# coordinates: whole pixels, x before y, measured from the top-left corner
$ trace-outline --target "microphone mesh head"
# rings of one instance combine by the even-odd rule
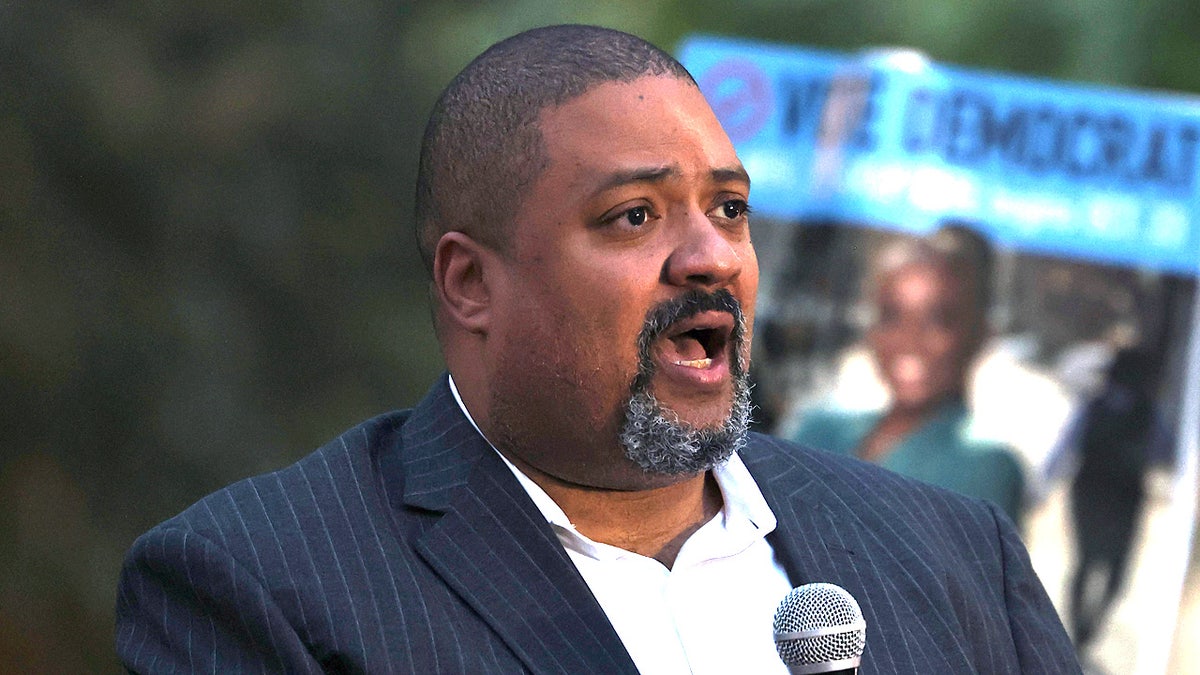
[[[780,603],[774,618],[774,630],[776,634],[809,631],[822,633],[814,636],[789,639],[776,638],[776,647],[782,661],[789,666],[830,663],[854,659],[856,666],[865,648],[865,626],[862,612],[856,600],[842,587],[827,583],[814,583],[800,586],[791,590]]]

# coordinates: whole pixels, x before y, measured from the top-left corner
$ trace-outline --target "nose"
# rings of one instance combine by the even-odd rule
[[[667,284],[683,287],[698,286],[716,288],[729,284],[741,274],[749,248],[748,241],[743,242],[744,233],[731,233],[714,224],[704,213],[692,215],[680,229],[681,234],[664,264],[663,279]]]
[[[885,339],[893,351],[901,353],[922,354],[926,352],[928,347],[926,331],[922,330],[920,326],[905,325],[896,327],[885,332]]]

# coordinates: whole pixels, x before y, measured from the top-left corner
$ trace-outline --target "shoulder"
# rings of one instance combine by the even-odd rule
[[[992,482],[1014,482],[1020,484],[1023,480],[1024,470],[1017,450],[1007,443],[990,435],[981,433],[973,415],[964,410],[956,426],[952,444],[960,469],[966,471],[985,476]]]
[[[749,467],[761,466],[779,470],[784,466],[795,469],[788,474],[820,485],[827,489],[836,487],[865,502],[874,502],[882,499],[881,490],[893,493],[888,498],[921,498],[930,495],[944,496],[954,502],[955,509],[974,500],[854,457],[830,453],[799,443],[762,434],[752,434],[741,456]]]
[[[992,493],[996,490],[1019,491],[1023,488],[1025,471],[1016,450],[1002,441],[974,436],[969,425],[964,425],[957,439],[955,450],[957,470],[961,473],[960,479],[976,482],[992,488]],[[991,492],[983,496],[994,498]]]
[[[753,434],[741,456],[762,488],[777,494],[803,493],[805,501],[855,519],[869,528],[892,531],[907,530],[917,539],[944,540],[948,531],[958,532],[966,539],[995,536],[997,525],[991,508],[982,500],[914,479],[857,458],[819,451],[799,444],[765,435]]]
[[[801,414],[801,427],[808,426],[822,427],[831,425],[854,424],[861,424],[868,421],[873,421],[879,417],[879,411],[850,410],[839,408],[815,406],[804,410]]]
[[[908,486],[916,487],[923,484],[877,465],[854,457],[828,453],[807,443],[794,441],[759,433],[751,433],[742,456],[748,465],[767,463],[782,463],[799,467],[804,475],[815,479],[838,478],[890,483],[894,482]]]
[[[849,457],[820,452],[783,440],[754,434],[742,456],[779,521],[776,542],[808,574],[817,574],[842,585],[859,598],[870,625],[942,626],[944,630],[922,638],[909,634],[880,638],[897,652],[894,671],[908,672],[1074,672],[1071,647],[1034,572],[1013,523],[994,506],[981,499],[964,496]],[[944,655],[946,663],[936,668],[922,656],[908,665],[903,662],[908,649],[918,645],[930,655]]]
[[[400,432],[410,411],[396,411],[372,418],[345,431],[320,448],[287,467],[271,472],[239,481],[206,497],[182,515],[186,518],[213,511],[224,511],[223,502],[258,501],[273,493],[287,493],[292,494],[310,492],[313,500],[323,503],[336,496],[330,491],[340,485],[354,485],[362,488],[361,482],[372,479],[375,463],[382,451],[401,443]]]
[[[355,638],[356,624],[339,619],[356,616],[355,603],[370,602],[393,583],[389,562],[397,548],[385,534],[392,526],[378,462],[400,443],[407,412],[386,414],[359,424],[290,466],[236,482],[212,493],[139,537],[126,555],[118,588],[116,612],[118,655],[132,671],[190,670],[210,661],[214,672],[272,671],[319,672],[317,661]]]
[[[978,442],[968,445],[969,456],[976,462],[989,471],[998,472],[1000,477],[1019,477],[1022,472],[1021,465],[1018,459],[1016,451],[1006,444],[991,442]]]
[[[211,543],[237,557],[261,560],[264,541],[274,541],[282,551],[289,539],[295,540],[301,532],[315,528],[336,532],[338,524],[361,515],[384,499],[377,465],[380,453],[401,443],[401,431],[410,411],[396,411],[372,418],[349,429],[315,451],[284,468],[237,481],[202,498],[180,513],[151,529],[135,542],[132,555],[168,540],[177,541],[183,535]]]
[[[804,411],[795,430],[791,435],[792,441],[816,448],[849,455],[861,439],[870,429],[878,418],[878,412],[850,411],[838,409],[816,407]]]

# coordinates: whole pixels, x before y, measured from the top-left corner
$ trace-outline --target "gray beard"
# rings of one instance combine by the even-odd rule
[[[620,440],[626,457],[635,463],[648,473],[662,475],[687,475],[705,472],[725,462],[731,455],[744,447],[751,417],[750,388],[744,375],[734,379],[734,394],[730,414],[720,426],[698,428],[680,421],[675,413],[664,406],[650,393],[644,390],[635,392],[626,404],[626,418],[620,434]]]
[[[619,437],[625,456],[649,474],[675,476],[701,473],[716,467],[745,446],[751,416],[750,385],[742,353],[745,325],[740,306],[728,291],[721,290],[711,294],[696,291],[652,310],[639,337],[639,369],[631,388],[631,395],[625,406],[625,419]],[[650,352],[655,338],[677,321],[706,309],[720,309],[734,314],[735,328],[730,337],[732,360],[733,396],[729,416],[719,425],[699,428],[681,421],[676,413],[665,406],[649,391],[655,368]]]

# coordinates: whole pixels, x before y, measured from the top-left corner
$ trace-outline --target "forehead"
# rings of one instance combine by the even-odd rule
[[[952,298],[965,297],[964,293],[966,280],[956,273],[947,265],[929,261],[916,261],[906,263],[892,270],[882,278],[881,289],[884,293],[897,294],[915,298],[944,298],[948,296]]]
[[[740,167],[735,150],[698,88],[690,81],[670,76],[646,76],[630,82],[611,82],[600,84],[564,104],[543,110],[539,118],[539,126],[551,167],[557,169],[604,170],[616,165],[644,166],[653,165],[678,165],[703,171],[716,167]]]

